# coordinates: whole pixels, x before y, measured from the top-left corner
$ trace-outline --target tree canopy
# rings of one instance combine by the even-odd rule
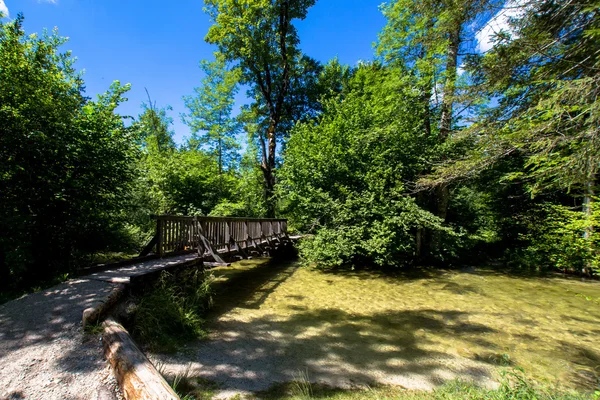
[[[212,22],[205,39],[217,48],[212,59],[200,61],[201,77],[183,100],[188,111],[180,116],[191,129],[191,137],[176,140],[171,107],[149,97],[136,118],[122,116],[118,111],[130,87],[116,81],[94,100],[86,96],[84,77],[75,67],[75,57],[61,50],[66,41],[55,32],[27,35],[20,15],[0,27],[0,230],[11,234],[0,236],[0,275],[7,286],[52,277],[90,262],[99,252],[137,253],[154,234],[150,214],[203,215],[290,218],[290,229],[305,234],[298,247],[306,264],[325,268],[356,267],[399,268],[418,264],[443,266],[497,260],[508,266],[598,274],[600,265],[597,195],[597,177],[600,164],[598,87],[600,43],[597,0],[580,1],[394,0],[380,6],[386,22],[378,37],[373,60],[346,66],[336,58],[323,63],[302,52],[295,23],[308,17],[315,0],[205,0],[205,10]],[[512,10],[504,28],[488,39],[489,49],[476,46],[483,32],[508,8]],[[246,103],[237,109],[238,89],[246,92]]]

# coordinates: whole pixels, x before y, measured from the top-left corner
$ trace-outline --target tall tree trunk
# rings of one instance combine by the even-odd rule
[[[271,97],[275,92],[269,65],[265,64],[264,72],[265,74],[264,81],[259,72],[256,79],[266,102],[269,115],[269,125],[266,134],[266,144],[265,138],[261,136],[261,144],[262,156],[261,168],[263,173],[265,189],[265,197],[267,208],[267,217],[275,218],[276,201],[274,194],[274,190],[276,182],[275,171],[276,163],[277,129],[282,117],[284,103],[288,92],[290,81],[290,66],[288,58],[288,46],[287,39],[290,27],[290,13],[288,1],[282,1],[279,11],[279,47],[282,67],[283,71],[275,100]]]
[[[460,33],[462,24],[461,21],[457,21],[456,25],[449,34],[449,40],[447,50],[447,58],[445,72],[446,75],[443,90],[443,95],[441,108],[440,129],[440,137],[441,141],[445,141],[448,137],[452,128],[452,118],[455,90],[457,75],[457,64],[458,52],[460,44]]]
[[[428,82],[423,89],[422,102],[424,114],[423,115],[424,123],[423,127],[426,137],[431,137],[431,101],[432,89],[431,82]],[[414,257],[418,260],[423,257],[426,232],[424,227],[418,227],[415,236],[415,252]],[[422,192],[417,193],[416,201],[417,205],[423,207],[423,196]]]
[[[219,175],[222,175],[223,168],[222,155],[222,139],[219,135],[218,146],[218,165]]]
[[[276,142],[275,132],[276,128],[276,121],[272,120],[267,131],[267,142],[266,144],[263,136],[260,137],[262,156],[261,169],[263,173],[264,180],[265,198],[267,209],[267,217],[271,218],[275,218],[275,209],[276,207],[274,195],[274,190],[276,181],[274,172],[275,168]]]
[[[457,66],[458,52],[460,45],[460,35],[462,24],[462,20],[458,19],[454,26],[448,34],[448,45],[446,53],[446,57],[445,80],[442,92],[443,93],[440,122],[439,128],[440,132],[440,141],[443,142],[447,140],[452,130],[454,98],[457,75]],[[449,201],[449,189],[447,184],[442,183],[435,189],[436,203],[436,215],[445,221],[447,216]],[[441,245],[440,241],[441,237],[440,231],[434,231],[431,236],[431,249],[439,252]]]
[[[223,152],[222,143],[222,128],[223,124],[222,117],[222,111],[219,111],[219,126],[218,147],[218,166],[219,176],[223,175],[222,174],[223,167],[222,156]]]

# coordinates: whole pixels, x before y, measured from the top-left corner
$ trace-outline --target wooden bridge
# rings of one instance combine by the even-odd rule
[[[156,234],[140,254],[140,258],[152,254],[159,257],[197,252],[201,258],[209,260],[204,264],[227,265],[226,258],[230,257],[249,258],[253,255],[267,254],[286,245],[296,238],[287,235],[287,219],[265,219],[243,218],[157,215],[152,217],[156,222]]]

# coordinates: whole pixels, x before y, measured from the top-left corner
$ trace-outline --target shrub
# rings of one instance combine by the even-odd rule
[[[193,269],[175,273],[163,271],[155,284],[145,293],[140,298],[133,320],[133,335],[142,343],[154,351],[169,352],[176,351],[184,342],[205,336],[204,319],[205,314],[212,306],[212,291],[211,284],[213,280],[212,274],[199,269]]]
[[[530,243],[525,249],[521,258],[523,264],[530,267],[545,268],[555,268],[565,270],[591,272],[600,273],[600,233],[595,228],[600,222],[600,209],[594,206],[591,215],[587,216],[580,211],[565,206],[553,204],[548,204],[540,207],[539,211],[528,220],[529,233],[523,237]]]

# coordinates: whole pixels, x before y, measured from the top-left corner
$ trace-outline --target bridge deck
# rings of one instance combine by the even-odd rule
[[[129,284],[132,277],[137,277],[180,266],[197,262],[199,258],[197,254],[188,254],[186,255],[174,256],[161,259],[150,260],[134,264],[124,267],[120,267],[84,276],[80,279],[97,280],[112,283],[118,283]]]

